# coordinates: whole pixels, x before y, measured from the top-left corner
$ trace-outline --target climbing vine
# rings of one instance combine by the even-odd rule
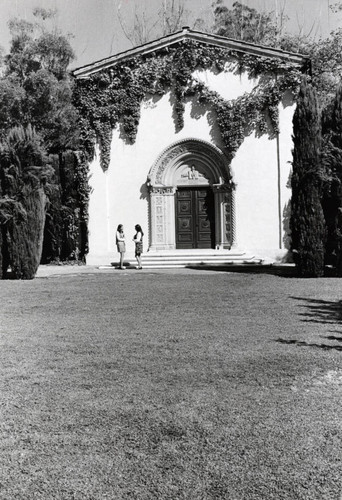
[[[194,95],[200,104],[209,105],[216,115],[219,128],[228,154],[233,157],[247,135],[254,131],[258,134],[268,133],[272,137],[279,132],[279,105],[286,90],[296,93],[300,82],[301,69],[279,59],[239,54],[230,50],[203,45],[192,41],[183,41],[176,46],[163,48],[157,52],[133,57],[119,63],[113,67],[98,72],[85,79],[77,79],[74,97],[75,103],[80,112],[81,137],[84,149],[93,156],[95,141],[99,143],[101,154],[101,164],[103,169],[107,169],[109,164],[112,130],[119,125],[121,136],[128,142],[135,142],[140,116],[141,104],[146,95],[162,96],[172,88],[174,96],[173,109],[176,128],[181,129],[184,124],[184,112],[186,99]],[[211,69],[218,73],[229,70],[238,73],[247,72],[249,77],[257,80],[253,90],[233,100],[226,100],[194,77],[195,69]]]

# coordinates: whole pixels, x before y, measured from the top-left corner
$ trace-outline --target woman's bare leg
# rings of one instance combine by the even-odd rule
[[[123,266],[124,258],[124,254],[122,251],[120,254],[120,268],[121,268],[125,267]]]

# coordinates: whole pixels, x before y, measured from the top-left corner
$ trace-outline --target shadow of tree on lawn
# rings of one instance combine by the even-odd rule
[[[314,299],[308,299],[300,297],[290,297],[290,299],[299,301],[303,303],[299,305],[306,308],[306,310],[298,315],[303,317],[302,321],[340,326],[342,321],[342,300],[336,301],[337,302]],[[342,345],[331,345],[323,343],[309,343],[309,342],[292,339],[284,339],[280,338],[276,340],[276,342],[303,347],[309,347],[320,348],[326,350],[335,350],[342,351]],[[322,337],[332,341],[336,341],[342,343],[342,336],[340,337],[336,336],[337,331],[331,331],[331,333],[335,335],[322,336]]]
[[[285,266],[276,266],[264,264],[258,265],[260,264],[235,264],[219,265],[197,264],[190,264],[185,267],[188,269],[214,272],[215,271],[222,273],[222,272],[242,274],[267,274],[277,276],[283,278],[297,278],[297,272],[294,266],[289,267]]]
[[[331,335],[333,336],[330,336],[324,337],[330,340],[335,340],[339,342],[342,342],[342,337],[338,337]]]
[[[276,340],[276,342],[284,344],[290,344],[302,347],[312,347],[319,348],[325,350],[335,350],[342,351],[342,346],[338,345],[330,345],[322,343],[321,344],[315,343],[309,343],[305,341],[294,340],[290,340],[280,338]]]
[[[308,322],[323,323],[327,324],[328,323],[334,324],[342,322],[342,300],[336,301],[337,302],[314,299],[307,299],[300,297],[290,297],[290,299],[306,303],[301,306],[306,308],[305,312],[300,313],[300,316],[304,317],[303,321]]]

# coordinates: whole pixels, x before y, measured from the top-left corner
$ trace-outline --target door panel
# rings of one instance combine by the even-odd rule
[[[179,188],[176,197],[176,247],[181,249],[192,248],[212,248],[214,244],[214,209],[213,194],[210,188]]]
[[[197,248],[211,248],[212,239],[213,213],[213,200],[212,191],[209,189],[201,189],[195,193],[197,201],[197,212],[196,216],[197,220]]]
[[[177,248],[193,248],[194,231],[193,208],[193,200],[192,191],[187,189],[183,189],[177,192],[176,204],[177,238]]]

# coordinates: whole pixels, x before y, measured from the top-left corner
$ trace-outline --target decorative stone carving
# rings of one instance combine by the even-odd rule
[[[151,186],[150,189],[150,193],[153,195],[159,195],[174,194],[175,190],[175,188],[173,187],[159,187]],[[159,204],[161,203],[156,203]]]
[[[156,175],[155,181],[158,185],[162,183],[162,177],[165,170],[173,159],[178,157],[183,154],[187,152],[187,148],[183,145],[179,145],[167,153],[165,157],[160,161]]]
[[[178,186],[192,186],[201,185],[210,186],[210,180],[205,174],[201,172],[199,168],[193,164],[187,165],[186,163],[182,168],[178,169],[179,172],[175,179]]]
[[[188,161],[186,160],[196,157],[202,159],[204,163],[215,178],[216,182],[229,182],[229,176],[226,167],[228,164],[228,160],[222,151],[214,145],[202,140],[189,138],[178,142],[168,147],[161,153],[152,167],[147,180],[148,184],[156,185],[165,183],[165,174],[169,168],[181,160]]]
[[[224,205],[224,209],[225,229],[225,238],[230,247],[232,247],[234,243],[234,237],[233,210],[233,204],[232,191],[230,191],[226,193],[225,192],[223,201]]]
[[[150,171],[146,183],[149,190],[150,208],[150,250],[174,249],[176,244],[175,238],[176,226],[174,196],[178,186],[211,186],[215,195],[215,221],[217,229],[215,233],[215,248],[229,248],[233,245],[234,234],[232,200],[232,186],[228,169],[228,161],[224,154],[216,146],[204,141],[193,139],[186,139],[168,147],[157,159]]]

